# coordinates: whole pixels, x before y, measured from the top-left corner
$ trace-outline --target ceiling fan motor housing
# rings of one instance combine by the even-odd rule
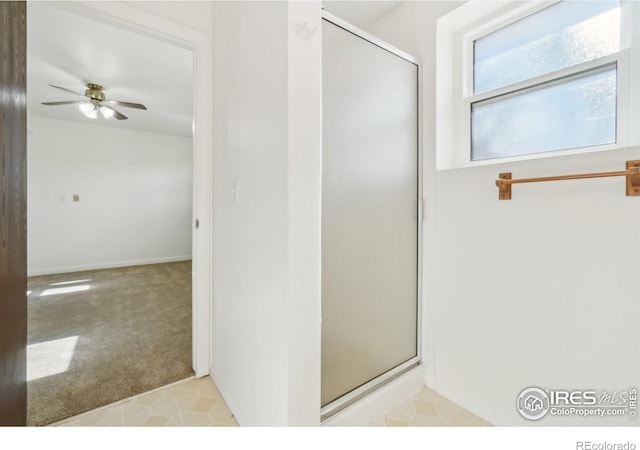
[[[89,83],[88,82],[87,87],[88,88],[85,92],[85,95],[93,100],[104,101],[105,99],[105,95],[103,91],[103,86],[97,84]]]

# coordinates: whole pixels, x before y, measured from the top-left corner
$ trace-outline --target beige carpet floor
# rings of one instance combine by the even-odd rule
[[[191,262],[171,263],[33,277],[28,280],[28,339],[27,356],[28,396],[28,424],[36,426],[49,424],[193,375],[191,360]]]

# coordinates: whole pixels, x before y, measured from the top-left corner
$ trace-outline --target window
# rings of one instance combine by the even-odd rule
[[[631,22],[638,8],[628,1],[591,1],[530,2],[524,5],[520,2],[498,3],[470,2],[438,21],[437,86],[437,128],[438,168],[442,169],[545,156],[561,153],[612,149],[629,145],[634,138],[628,128],[631,114],[637,115],[631,100],[630,79],[632,42]]]

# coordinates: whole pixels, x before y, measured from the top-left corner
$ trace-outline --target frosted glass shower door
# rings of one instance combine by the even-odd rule
[[[394,53],[324,19],[323,24],[323,164],[322,187],[322,372],[321,401],[324,406],[344,397],[372,387],[393,369],[417,357],[418,217],[418,147],[417,66]]]

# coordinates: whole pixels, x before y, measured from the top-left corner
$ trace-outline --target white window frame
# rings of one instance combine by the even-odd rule
[[[560,0],[550,1],[511,2],[497,1],[490,2],[471,1],[438,20],[437,28],[436,77],[436,167],[440,170],[489,165],[510,162],[620,149],[640,144],[640,141],[640,27],[640,2],[621,0],[621,36],[619,52],[498,88],[477,94],[473,94],[473,42],[482,37],[554,4]],[[611,64],[617,64],[616,143],[473,161],[471,157],[471,105],[477,102],[605,66]],[[638,80],[633,85],[630,80]]]

